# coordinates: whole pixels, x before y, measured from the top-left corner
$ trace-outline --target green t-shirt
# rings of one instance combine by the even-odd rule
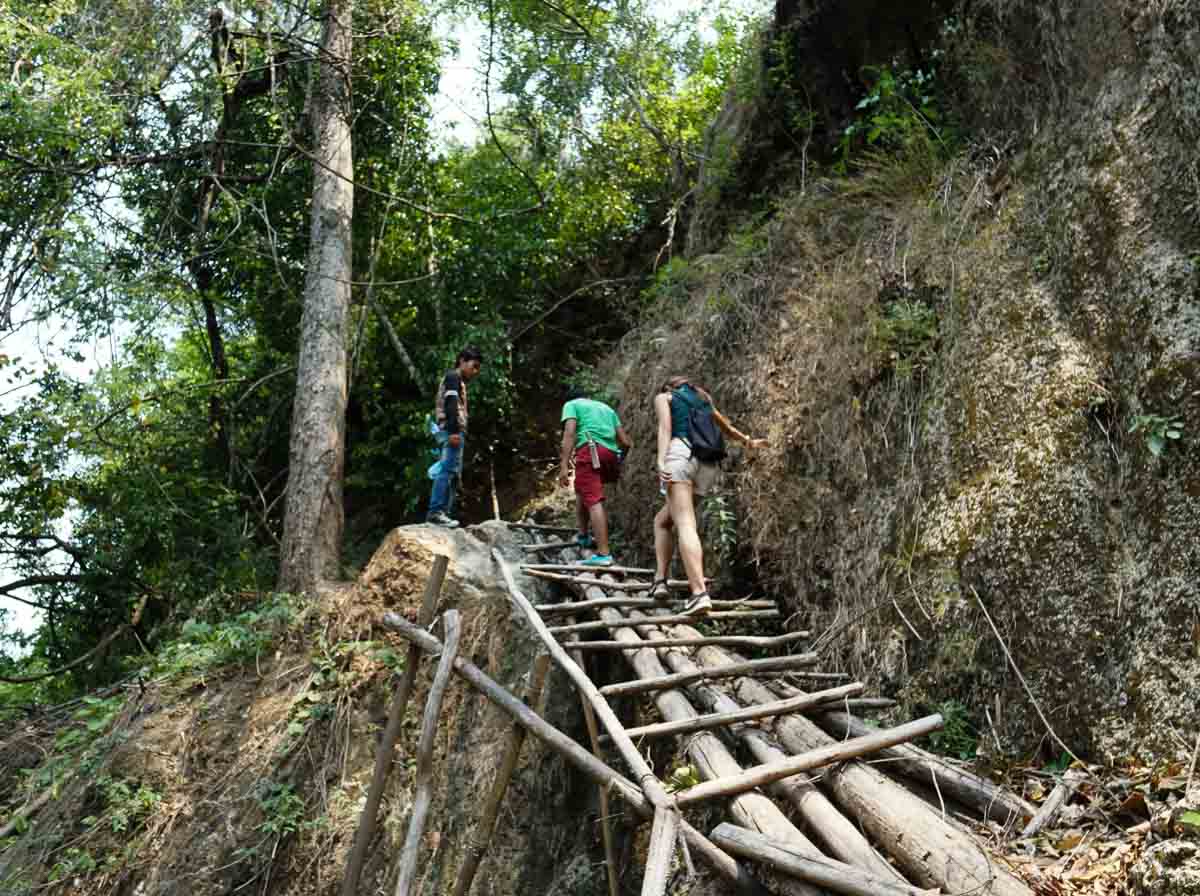
[[[614,452],[619,450],[616,438],[616,432],[621,423],[617,413],[605,403],[589,399],[580,398],[569,401],[563,406],[561,419],[563,423],[571,419],[577,420],[576,450],[586,444],[589,436],[598,444],[603,446]]]

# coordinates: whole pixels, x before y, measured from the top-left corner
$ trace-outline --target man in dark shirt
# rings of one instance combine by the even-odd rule
[[[434,411],[437,427],[435,438],[443,445],[441,458],[435,466],[427,522],[451,528],[460,525],[451,515],[455,494],[455,478],[460,475],[463,449],[468,420],[467,383],[479,374],[482,363],[482,353],[475,346],[466,346],[459,352],[455,368],[447,372],[441,381],[436,394]]]

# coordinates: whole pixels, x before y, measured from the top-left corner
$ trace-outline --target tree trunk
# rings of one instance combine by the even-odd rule
[[[318,81],[313,105],[314,173],[311,228],[289,456],[289,475],[279,582],[279,589],[292,592],[311,591],[319,581],[336,575],[344,523],[342,502],[347,394],[347,343],[352,265],[353,162],[352,158],[350,74],[353,0],[327,0]]]

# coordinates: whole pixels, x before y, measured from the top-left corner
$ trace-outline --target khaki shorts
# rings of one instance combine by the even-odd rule
[[[693,486],[693,493],[698,496],[707,494],[714,486],[720,469],[716,464],[704,463],[692,457],[691,449],[682,439],[673,438],[669,444],[665,460],[665,469],[673,482],[690,482]]]

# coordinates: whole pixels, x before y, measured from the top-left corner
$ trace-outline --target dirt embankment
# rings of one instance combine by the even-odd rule
[[[337,893],[384,723],[396,665],[407,651],[378,625],[385,610],[415,618],[434,553],[452,557],[438,612],[454,606],[463,614],[462,653],[517,694],[533,661],[532,638],[512,616],[503,590],[497,590],[489,551],[494,544],[515,559],[520,553],[507,529],[491,524],[452,532],[419,525],[393,530],[357,582],[287,606],[255,601],[230,616],[193,624],[190,637],[148,677],[78,711],[54,732],[29,725],[0,742],[7,786],[24,789],[31,799],[50,787],[54,798],[16,829],[0,854],[0,892],[7,894],[139,894],[143,896],[215,896],[235,893],[330,894]],[[592,860],[595,832],[577,822],[595,792],[534,741],[528,741],[476,891],[497,894],[583,892],[598,875]],[[437,743],[435,799],[425,840],[419,892],[445,893],[455,878],[503,747],[506,717],[456,679],[447,694]],[[361,885],[361,893],[391,889],[411,796],[415,741],[432,665],[426,663],[418,679]],[[580,738],[578,702],[554,671],[547,685],[547,718]],[[233,640],[251,647],[238,655],[228,651]],[[20,777],[18,763],[33,769]],[[544,598],[530,582],[530,596]]]

